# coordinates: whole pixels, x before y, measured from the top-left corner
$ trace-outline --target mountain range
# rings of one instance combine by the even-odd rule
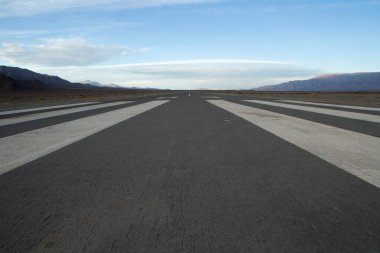
[[[331,91],[380,91],[380,72],[368,72],[366,73],[333,74],[320,76],[307,80],[300,80],[287,82],[275,85],[262,86],[253,90],[259,91],[290,91],[299,92],[303,91],[308,92]]]
[[[114,84],[106,85],[91,81],[85,81],[82,83],[73,83],[63,79],[57,76],[53,76],[34,72],[27,69],[17,68],[19,67],[0,66],[0,90],[5,91],[25,90],[44,89],[123,89],[123,87]]]
[[[274,85],[262,86],[252,90],[263,91],[283,91],[302,92],[337,91],[380,91],[380,72],[368,72],[366,73],[334,74],[320,76],[307,80],[290,81],[285,83]],[[102,84],[95,81],[87,80],[80,83],[72,83],[57,76],[53,76],[37,73],[29,70],[16,67],[0,66],[0,91],[28,90],[37,89],[135,89],[142,89],[135,87],[124,87],[113,84]],[[151,90],[154,88],[142,88],[147,90]]]
[[[38,73],[25,69],[14,67],[0,66],[0,73],[2,82],[0,88],[8,90],[16,90],[39,89],[59,88],[68,89],[72,89],[87,88],[83,84],[73,83],[56,76],[52,76]],[[6,79],[7,87],[2,87]]]

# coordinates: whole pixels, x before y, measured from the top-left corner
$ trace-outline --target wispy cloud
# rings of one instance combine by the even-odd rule
[[[18,30],[4,29],[0,29],[0,38],[8,38],[10,37],[20,39],[18,38],[23,38],[34,35],[39,35],[46,34],[49,32],[45,30]]]
[[[54,12],[64,10],[86,8],[97,8],[95,7],[110,9],[118,9],[123,8],[127,9],[140,8],[145,8],[163,6],[206,3],[211,2],[216,2],[219,0],[83,0],[79,1],[73,0],[36,0],[32,1],[26,0],[2,0],[0,3],[0,17],[15,16],[21,16],[32,15],[42,13]]]
[[[378,0],[363,0],[361,1],[333,1],[325,3],[324,6],[331,7],[351,7],[367,5],[379,5],[380,3],[380,1]]]
[[[0,50],[0,58],[12,64],[38,66],[85,66],[103,62],[115,57],[125,56],[149,50],[145,48],[134,50],[121,46],[106,46],[93,44],[80,37],[74,37],[72,38],[60,38],[48,39],[39,44],[6,43],[2,43]]]
[[[106,83],[114,83],[126,86],[171,88],[174,89],[194,89],[203,87],[224,89],[243,88],[253,88],[261,85],[272,84],[295,79],[303,79],[315,76],[323,72],[320,70],[310,69],[288,62],[233,59],[198,59],[200,60],[151,62],[132,64],[111,65],[99,66],[91,66],[80,68],[74,67],[52,68],[34,68],[34,70],[57,75],[67,78],[72,81],[78,81],[89,79]],[[71,78],[75,76],[75,80]]]
[[[266,1],[256,1],[251,5],[247,5],[243,8],[240,6],[229,5],[213,6],[209,6],[205,8],[199,8],[190,11],[200,13],[206,15],[217,15],[221,16],[232,15],[251,15],[259,13],[277,13],[287,11],[299,11],[320,10],[333,9],[352,8],[366,6],[376,6],[380,5],[380,0],[341,0],[319,1],[312,1]]]

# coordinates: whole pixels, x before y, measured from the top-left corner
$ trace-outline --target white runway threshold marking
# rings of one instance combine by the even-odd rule
[[[0,119],[0,126],[2,126],[19,123],[35,120],[57,116],[65,115],[73,113],[81,112],[90,110],[103,108],[113,106],[125,104],[133,102],[134,101],[124,101],[122,102],[106,103],[102,104],[98,104],[94,105],[68,109],[62,110],[45,112],[41,113],[31,114],[15,117],[10,118]]]
[[[305,111],[317,113],[334,116],[347,118],[366,121],[378,123],[380,123],[380,116],[368,114],[352,112],[329,109],[311,107],[298,105],[293,105],[281,103],[265,101],[257,100],[242,100],[244,101],[254,103],[267,105],[280,107]]]
[[[82,103],[68,104],[52,106],[40,107],[31,108],[14,110],[8,111],[2,111],[1,110],[0,115],[7,115],[21,113],[28,112],[39,111],[49,109],[57,109],[69,107],[76,106],[86,105],[95,104],[99,102],[88,102],[86,103]]]
[[[360,110],[375,111],[376,111],[380,112],[380,108],[372,107],[358,106],[342,105],[334,104],[310,102],[301,101],[289,100],[280,100],[278,101],[285,102],[294,103],[298,104],[313,105],[327,106],[332,107],[343,108]]]
[[[153,101],[96,115],[60,124],[22,133],[0,139],[0,175],[6,172],[32,161],[59,149],[82,139],[121,122],[142,113],[168,102],[163,100],[161,101]]]
[[[210,103],[236,115],[277,136],[305,150],[330,163],[350,173],[375,186],[380,188],[380,138],[370,136],[306,120],[269,111],[237,104],[222,100],[208,100]]]

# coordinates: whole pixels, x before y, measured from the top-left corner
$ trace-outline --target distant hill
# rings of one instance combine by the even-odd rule
[[[6,75],[0,74],[0,91],[11,91],[13,88],[13,83],[15,81],[10,78],[5,76]]]
[[[94,81],[89,80],[85,80],[85,81],[80,82],[81,84],[94,86],[96,87],[100,87],[117,88],[124,88],[124,87],[114,84],[104,84]]]
[[[259,87],[254,89],[260,91],[305,91],[309,92],[324,91],[380,91],[380,72],[370,72],[368,73],[359,73],[341,74],[337,74],[325,75],[314,78],[307,80],[302,80],[292,81],[276,85],[271,85]]]
[[[0,90],[3,91],[26,90],[43,89],[112,89],[116,89],[114,88],[122,89],[123,87],[115,85],[103,85],[99,83],[90,81],[87,83],[73,83],[63,79],[57,76],[53,76],[37,73],[29,70],[16,67],[0,66]]]

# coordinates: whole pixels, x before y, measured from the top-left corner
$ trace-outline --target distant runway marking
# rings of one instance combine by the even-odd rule
[[[70,107],[75,106],[86,105],[95,104],[99,102],[86,102],[88,103],[83,103],[67,104],[54,106],[40,107],[31,108],[25,109],[14,110],[8,111],[4,111],[0,112],[0,115],[7,115],[21,113],[28,112],[39,111],[49,109],[56,109]]]
[[[73,113],[81,112],[90,110],[103,108],[113,106],[125,104],[133,102],[134,101],[124,101],[122,102],[116,102],[112,103],[98,104],[94,105],[68,109],[62,110],[45,112],[41,113],[31,114],[15,117],[3,119],[0,119],[0,126],[2,126],[19,123],[35,120],[57,116],[65,115]]]
[[[207,100],[211,103],[246,120],[271,133],[299,147],[336,166],[362,179],[363,180],[380,188],[380,138],[370,136],[306,120],[269,111],[242,105],[222,100]]]
[[[156,98],[159,99],[176,99],[179,97],[158,97],[160,98]]]
[[[317,105],[333,107],[341,108],[354,109],[360,110],[375,111],[379,111],[380,113],[380,108],[373,107],[357,106],[341,105],[324,103],[306,102],[302,101],[286,100],[278,100],[284,102],[303,104],[310,105]]]
[[[353,119],[380,123],[380,116],[361,113],[342,111],[330,109],[318,108],[305,106],[297,105],[293,105],[281,103],[257,100],[242,100],[248,102],[267,105],[280,107],[299,110],[329,115],[348,118]]]
[[[168,102],[168,100],[153,101],[96,115],[52,126],[46,127],[7,137],[0,139],[0,175],[15,168],[39,158],[50,153],[98,132],[128,119],[142,113]]]

